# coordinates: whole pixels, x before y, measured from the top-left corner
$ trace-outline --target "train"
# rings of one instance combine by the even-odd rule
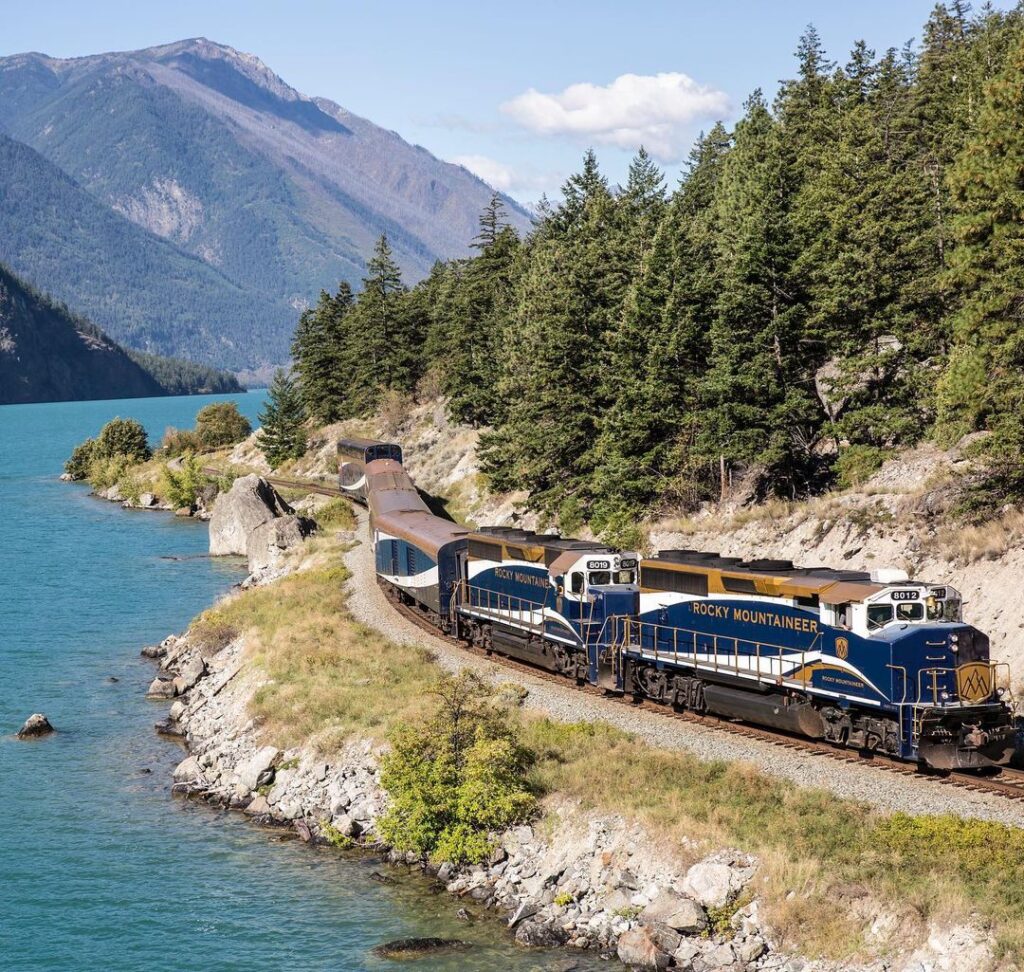
[[[1007,665],[991,661],[988,637],[962,619],[962,596],[952,585],[911,580],[902,570],[859,571],[797,566],[785,560],[746,560],[698,550],[664,550],[648,558],[594,541],[505,527],[472,529],[434,515],[406,471],[400,446],[369,439],[342,439],[338,444],[340,490],[367,508],[378,581],[390,598],[418,611],[437,630],[476,647],[515,658],[612,693],[769,728],[869,753],[879,753],[935,770],[992,770],[1010,763],[1017,745]]]

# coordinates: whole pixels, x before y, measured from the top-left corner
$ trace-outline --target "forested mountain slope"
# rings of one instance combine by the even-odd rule
[[[411,283],[423,277],[436,260],[466,254],[490,190],[481,180],[324,99],[310,99],[292,89],[254,57],[202,38],[139,51],[62,60],[31,53],[0,59],[0,130],[32,146],[108,207],[205,262],[244,291],[253,306],[253,322],[244,322],[199,299],[195,303],[208,331],[224,339],[223,345],[178,334],[158,321],[148,333],[120,320],[113,309],[95,319],[133,345],[234,365],[284,361],[295,309],[337,281],[358,282],[375,241],[386,232],[400,268]],[[525,230],[528,216],[508,201],[515,225]],[[51,287],[50,277],[25,264],[31,277]]]
[[[259,300],[211,266],[126,219],[89,194],[61,170],[26,145],[0,134],[0,262],[95,322],[117,340],[146,352],[186,351],[196,358],[244,368],[258,346],[274,346],[281,323],[293,313],[282,302],[275,306]]]
[[[240,390],[231,376],[202,366],[150,356],[134,359],[97,327],[41,294],[0,264],[0,404],[138,397]]]
[[[888,458],[929,438],[945,448],[967,437],[975,463],[961,468],[961,512],[982,516],[1024,496],[1024,200],[1024,12],[939,4],[923,29],[920,45],[878,53],[857,42],[842,63],[829,58],[812,27],[799,41],[795,76],[783,82],[773,102],[754,91],[733,129],[717,124],[697,143],[675,191],[645,152],[638,152],[624,187],[610,186],[592,152],[524,239],[491,207],[483,214],[478,255],[441,266],[411,292],[393,286],[393,271],[379,263],[370,298],[328,294],[300,322],[295,345],[299,379],[312,414],[325,423],[364,415],[421,385],[447,394],[452,418],[481,427],[481,468],[498,491],[527,490],[531,506],[571,531],[583,523],[628,545],[640,520],[741,496],[748,502],[778,495],[792,499],[862,482]]]

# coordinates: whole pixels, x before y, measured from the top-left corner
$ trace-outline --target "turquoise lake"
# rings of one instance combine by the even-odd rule
[[[0,407],[0,509],[2,513],[0,645],[0,970],[266,969],[271,970],[438,969],[511,970],[550,969],[568,956],[518,950],[491,919],[464,924],[454,918],[460,903],[398,873],[397,884],[380,884],[372,873],[388,869],[374,860],[348,858],[258,829],[241,817],[170,796],[170,774],[183,752],[152,731],[167,707],[143,699],[154,669],[138,649],[184,627],[192,617],[244,576],[240,563],[208,559],[206,526],[161,513],[127,511],[89,496],[86,487],[61,483],[57,478],[70,449],[116,415],[136,417],[156,441],[167,426],[190,427],[199,408],[211,400],[233,399],[254,420],[263,395],[242,395]],[[457,937],[474,942],[472,951],[398,963],[375,958],[369,950],[393,938],[427,935]],[[44,711],[60,732],[42,741],[18,741],[13,736],[27,715]],[[589,957],[576,959],[578,969],[608,965]]]

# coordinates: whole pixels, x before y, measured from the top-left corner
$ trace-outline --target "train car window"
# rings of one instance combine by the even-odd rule
[[[615,573],[615,578],[614,582],[617,584],[622,584],[626,585],[634,583],[634,578],[633,571],[629,570],[620,570]]]
[[[836,623],[841,627],[849,629],[850,625],[851,606],[849,602],[845,602],[835,607],[836,614]]]
[[[924,617],[924,606],[919,602],[905,602],[896,604],[896,616],[898,621],[905,622],[920,620]]]
[[[949,599],[944,602],[943,617],[945,621],[960,621],[960,601],[956,599]]]
[[[582,593],[584,584],[584,574],[581,572],[573,572],[570,576],[570,592],[574,594],[578,594]]]
[[[607,571],[599,571],[597,572],[591,572],[589,576],[589,581],[591,585],[607,585],[611,583],[611,573]]]
[[[868,629],[876,629],[882,627],[893,619],[893,610],[891,604],[870,604],[867,609]]]

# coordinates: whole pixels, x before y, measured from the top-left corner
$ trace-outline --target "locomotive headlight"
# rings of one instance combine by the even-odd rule
[[[958,634],[954,632],[950,636],[950,640],[952,644],[956,644],[958,641]]]

